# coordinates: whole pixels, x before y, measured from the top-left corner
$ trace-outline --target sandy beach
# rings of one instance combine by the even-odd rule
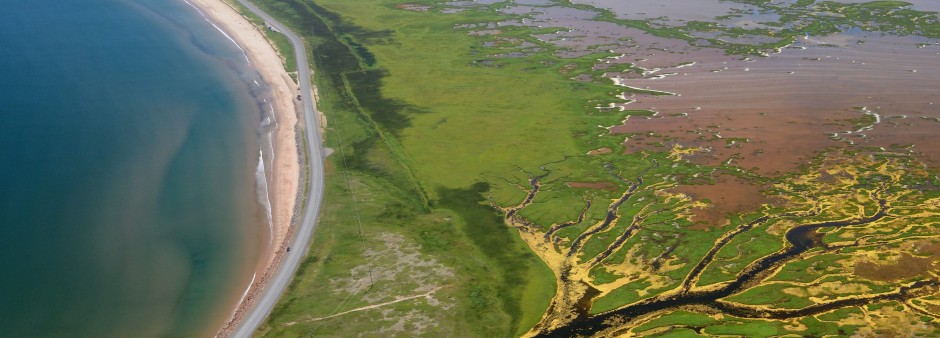
[[[222,337],[227,336],[237,327],[245,313],[250,310],[258,293],[262,290],[283,256],[292,232],[291,223],[297,196],[300,171],[295,131],[298,121],[294,98],[297,94],[297,85],[286,72],[281,58],[259,29],[223,0],[185,0],[198,8],[211,22],[222,30],[244,50],[253,68],[258,71],[270,89],[277,127],[273,134],[274,166],[269,186],[273,224],[270,244],[265,251],[255,271],[255,277],[224,325],[215,335]]]

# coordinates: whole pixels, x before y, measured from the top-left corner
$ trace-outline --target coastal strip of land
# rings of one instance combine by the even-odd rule
[[[275,251],[284,243],[293,213],[298,186],[299,166],[294,129],[298,121],[293,101],[296,94],[296,85],[286,71],[276,51],[257,28],[228,4],[221,0],[186,0],[198,7],[212,22],[230,38],[234,40],[245,53],[254,69],[258,71],[269,88],[270,96],[267,109],[273,107],[274,112],[273,117],[277,126],[273,134],[274,159],[273,178],[270,183],[269,189],[273,227],[272,232],[272,247]],[[275,258],[269,254],[267,266]]]
[[[267,316],[291,281],[305,254],[318,219],[324,188],[324,158],[326,154],[322,145],[321,127],[325,122],[316,110],[314,91],[311,87],[311,74],[303,41],[296,34],[248,1],[238,0],[240,4],[265,21],[268,28],[277,30],[287,37],[293,48],[297,69],[297,84],[291,82],[271,43],[263,37],[260,31],[223,0],[198,0],[197,6],[210,13],[210,19],[221,24],[221,30],[234,39],[246,52],[265,80],[270,82],[277,102],[287,107],[295,103],[294,98],[295,93],[300,100],[296,102],[303,120],[303,137],[307,168],[303,199],[296,213],[296,221],[291,228],[289,221],[295,211],[284,212],[284,230],[274,229],[275,239],[274,249],[260,277],[254,280],[233,312],[231,317],[218,332],[216,336],[249,337]],[[280,90],[273,87],[282,83],[298,86],[299,92],[292,92],[290,85],[282,92],[291,94],[287,96],[276,94]],[[275,209],[294,205],[296,200],[285,197],[276,203]],[[275,142],[295,139],[294,128],[289,128],[289,136],[275,136]],[[282,169],[275,179],[287,175],[299,176],[299,170],[291,172]],[[276,157],[288,153],[297,154],[294,150],[281,151],[275,146]],[[279,128],[284,131],[288,123],[280,120]],[[295,198],[299,195],[295,189],[293,194],[282,195]],[[283,112],[297,113],[292,109],[284,110],[276,105]],[[282,168],[275,164],[276,173]],[[292,160],[297,165],[295,156]]]
[[[249,312],[244,315],[232,336],[237,337],[250,337],[272,311],[275,305],[290,283],[306,253],[319,217],[325,184],[324,175],[325,171],[324,160],[328,154],[323,146],[322,129],[326,121],[317,110],[314,93],[311,87],[311,73],[304,44],[300,37],[247,0],[238,0],[240,4],[265,20],[272,27],[286,36],[292,45],[297,66],[297,74],[300,90],[302,116],[305,125],[304,136],[306,143],[307,176],[305,188],[307,192],[301,211],[297,212],[298,220],[290,245],[296,249],[284,254],[275,274],[268,282]]]
[[[256,269],[255,276],[225,323],[217,332],[215,336],[249,335],[267,314],[290,279],[303,254],[315,222],[320,199],[318,189],[322,189],[322,169],[319,126],[309,85],[309,71],[304,58],[298,60],[300,86],[289,76],[278,53],[260,30],[229,4],[222,0],[185,0],[199,10],[210,22],[244,51],[252,67],[258,72],[270,90],[270,96],[267,100],[277,127],[273,132],[274,166],[269,184],[268,194],[271,201],[271,241]],[[291,227],[298,195],[300,170],[296,129],[298,122],[298,108],[302,108],[306,116],[307,136],[311,172],[309,180],[311,196],[307,199],[308,205],[303,207],[304,217],[298,219],[299,230]],[[246,317],[259,317],[251,327],[238,330],[243,325]],[[303,53],[303,46],[295,44],[296,49]],[[295,97],[304,99],[295,105]],[[291,246],[297,249],[289,252]],[[299,243],[291,243],[292,238]]]

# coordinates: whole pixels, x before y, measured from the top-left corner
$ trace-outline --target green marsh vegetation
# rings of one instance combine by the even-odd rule
[[[689,215],[694,209],[707,207],[710,201],[693,201],[670,189],[682,184],[710,185],[725,175],[769,187],[769,193],[787,197],[802,212],[812,211],[810,173],[824,168],[823,157],[790,176],[769,179],[729,165],[714,167],[693,164],[682,159],[698,150],[674,148],[671,140],[661,140],[659,149],[624,155],[622,136],[609,136],[605,127],[619,124],[626,116],[645,117],[652,111],[597,108],[626,101],[615,96],[630,89],[613,85],[595,65],[614,53],[594,52],[571,58],[558,57],[559,48],[535,37],[567,28],[492,24],[525,18],[495,11],[508,4],[472,5],[450,14],[454,7],[434,1],[257,0],[258,4],[304,36],[310,51],[321,101],[317,103],[328,118],[327,145],[337,151],[328,159],[326,197],[314,241],[297,277],[258,335],[277,336],[427,335],[514,336],[526,333],[539,322],[556,293],[556,263],[533,251],[532,241],[507,224],[505,208],[518,205],[532,192],[532,179],[538,177],[539,192],[515,215],[533,225],[535,234],[564,223],[553,235],[559,245],[571,245],[607,217],[613,201],[623,196],[640,176],[646,182],[614,212],[624,220],[585,240],[576,253],[585,259],[605,255],[605,262],[577,276],[606,292],[587,303],[587,317],[676,290],[720,238],[760,217],[795,211],[772,203],[742,215],[729,215],[727,226],[701,226]],[[563,6],[591,9],[603,20],[694,43],[696,31],[725,30],[725,34],[773,36],[780,40],[757,45],[710,43],[732,54],[756,54],[784,46],[805,33],[824,34],[850,21],[899,33],[936,34],[936,21],[912,19],[922,14],[903,10],[902,4],[885,2],[847,5],[801,1],[782,11],[782,29],[745,30],[692,21],[681,27],[663,27],[643,21],[618,20],[607,11],[560,2]],[[857,181],[831,185],[830,212],[817,218],[781,218],[761,223],[714,251],[714,260],[692,286],[708,287],[735,279],[749,263],[786,248],[783,231],[798,221],[838,220],[877,209],[875,201],[858,198],[837,207],[833,201],[860,187],[871,190],[877,181],[893,177],[885,171],[865,170],[876,161],[852,166]],[[865,323],[849,308],[841,308],[816,316],[775,321],[702,315],[696,312],[667,312],[632,331],[652,334],[670,328],[678,336],[702,334],[853,332]],[[845,256],[814,253],[809,258],[784,265],[769,286],[756,285],[744,292],[744,306],[774,306],[788,288],[817,281],[867,285],[848,297],[896,289],[855,279],[825,280],[824,275],[852,270]],[[861,234],[891,241],[927,235],[931,227],[906,229],[899,224],[884,234]],[[825,232],[834,243],[866,230],[862,227]],[[836,268],[807,274],[792,266],[811,264]],[[922,202],[936,198],[934,191],[913,198],[898,189],[889,191]],[[806,295],[778,307],[799,308],[810,304]],[[839,19],[809,15],[822,10],[847,14]],[[610,254],[604,253],[626,232],[635,231]],[[895,25],[893,20],[914,20],[914,25]],[[591,151],[608,148],[609,154],[585,155]],[[915,163],[891,162],[903,168]],[[770,2],[752,2],[757,6],[771,6]],[[935,302],[929,296],[916,301]]]
[[[424,44],[419,41],[402,41],[386,29],[357,25],[318,4],[297,2],[261,3],[266,9],[288,21],[299,32],[304,32],[313,52],[321,107],[329,119],[328,144],[337,150],[330,162],[326,204],[313,246],[298,278],[261,333],[280,336],[314,334],[341,335],[378,330],[407,317],[407,332],[453,332],[469,332],[481,336],[511,336],[535,324],[553,291],[553,279],[485,202],[486,181],[469,169],[458,168],[460,184],[415,178],[434,164],[406,153],[407,134],[416,123],[429,123],[420,117],[432,115],[426,102],[399,99],[385,91],[391,81],[403,81],[395,76],[396,68],[380,63],[382,48],[366,49],[366,44]],[[409,265],[399,257],[369,256],[392,233],[405,239],[397,244],[400,250],[415,250],[417,265],[435,266],[432,272],[388,269],[397,265]],[[414,293],[420,284],[441,288],[433,294],[434,301],[401,302],[373,311],[355,312],[338,317],[334,323],[319,318]],[[467,67],[468,73],[453,82],[470,90],[481,85],[470,79],[477,71],[498,80],[497,70]],[[409,17],[411,13],[371,3],[363,4],[364,14],[383,12]],[[451,110],[472,100],[485,100],[481,92],[474,98],[448,94],[428,95],[426,99],[466,99],[452,104]],[[369,278],[341,283],[336,279],[353,278],[351,271],[364,266],[373,270]],[[464,39],[468,45],[474,43],[462,33],[445,32],[437,40]],[[464,154],[440,154],[439,145],[427,144],[440,160]],[[335,325],[363,317],[362,325]],[[398,311],[383,321],[382,310]],[[480,168],[493,163],[466,161]],[[461,137],[440,135],[442,142]],[[471,63],[471,57],[449,62]],[[447,59],[428,56],[428,62]],[[463,128],[465,133],[485,129]],[[446,170],[437,176],[452,177]],[[413,71],[424,72],[418,63]],[[384,266],[383,277],[375,278]],[[440,126],[441,113],[434,122]],[[413,278],[413,284],[400,282]],[[520,88],[523,81],[515,79]]]

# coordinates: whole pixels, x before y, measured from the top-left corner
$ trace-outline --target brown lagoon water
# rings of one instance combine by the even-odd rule
[[[674,93],[666,96],[641,95],[631,96],[637,101],[627,106],[632,109],[648,109],[660,113],[652,118],[632,118],[623,125],[612,128],[613,133],[638,133],[653,132],[673,138],[685,146],[708,148],[706,154],[697,159],[712,164],[728,160],[734,154],[740,155],[734,164],[747,168],[757,167],[761,173],[770,174],[792,170],[816,153],[828,147],[847,143],[882,147],[917,144],[913,149],[932,161],[940,159],[936,148],[928,146],[929,136],[937,130],[940,111],[934,89],[940,86],[940,45],[917,46],[930,41],[912,37],[895,37],[872,33],[848,32],[831,36],[803,38],[792,46],[770,56],[744,59],[722,55],[711,50],[689,49],[665,58],[651,58],[638,64],[652,71],[644,77],[636,77],[612,72],[608,75],[626,85]],[[662,63],[663,59],[686,60],[696,63],[680,68]],[[627,142],[628,149],[644,148],[645,137],[639,136]]]
[[[901,36],[846,27],[843,32],[824,36],[805,36],[786,48],[760,56],[727,55],[722,49],[693,46],[682,40],[658,37],[617,23],[595,20],[599,12],[560,6],[516,4],[501,10],[507,13],[525,15],[527,19],[501,22],[499,26],[518,25],[561,28],[554,33],[535,36],[560,48],[559,56],[574,57],[600,52],[609,52],[620,55],[598,61],[594,69],[606,71],[606,77],[620,85],[671,94],[667,95],[623,94],[633,103],[615,104],[614,108],[656,111],[657,115],[651,118],[635,117],[611,129],[612,133],[636,135],[625,143],[629,151],[641,150],[659,141],[662,137],[644,137],[649,132],[673,138],[684,146],[705,148],[694,160],[715,164],[726,161],[735,154],[734,164],[746,168],[758,167],[763,174],[791,171],[817,152],[830,146],[848,144],[882,147],[904,144],[931,161],[940,160],[940,152],[926,143],[939,125],[940,103],[934,93],[940,84],[940,47],[937,40],[914,36]],[[684,22],[694,20],[717,22],[725,26],[745,27],[780,19],[776,13],[745,4],[728,1],[627,1],[582,0],[574,2],[612,10],[616,17],[640,20]],[[755,35],[743,35],[737,42],[761,43],[775,40]],[[734,18],[715,18],[734,13]]]
[[[612,53],[616,56],[598,60],[593,69],[606,72],[604,76],[618,85],[657,92],[664,95],[622,93],[621,98],[632,102],[598,106],[602,110],[654,110],[654,117],[633,116],[620,125],[608,126],[611,134],[624,136],[625,151],[660,150],[677,145],[701,149],[686,159],[711,166],[725,163],[773,176],[796,170],[816,154],[832,147],[881,147],[894,152],[912,152],[933,166],[940,165],[940,150],[937,139],[940,128],[940,99],[935,90],[940,87],[940,43],[937,39],[864,31],[845,24],[839,33],[817,36],[808,34],[786,48],[768,51],[762,56],[727,55],[724,50],[708,47],[707,38],[719,38],[727,42],[750,44],[774,42],[772,37],[750,34],[733,36],[716,31],[689,32],[699,40],[693,45],[683,40],[658,37],[615,22],[597,20],[598,10],[569,8],[565,6],[516,2],[500,10],[523,18],[501,22],[494,26],[558,27],[557,31],[534,36],[559,48],[558,56],[572,58],[597,53]],[[611,11],[615,18],[646,21],[658,27],[679,26],[694,20],[713,22],[723,27],[780,29],[791,24],[772,25],[782,17],[771,10],[731,1],[703,0],[636,1],[574,0],[575,4],[584,4]],[[676,189],[697,198],[715,201],[709,222],[720,222],[726,212],[741,212],[761,199],[760,186],[720,177],[716,185],[680,187]],[[939,11],[940,7],[931,1],[912,1],[911,10]],[[571,74],[581,81],[605,81],[586,74]],[[793,1],[778,1],[773,4],[789,6]]]

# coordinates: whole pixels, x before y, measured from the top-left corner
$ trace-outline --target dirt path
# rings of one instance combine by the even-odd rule
[[[349,310],[324,317],[313,318],[305,320],[304,322],[310,322],[323,320],[332,318],[354,312],[368,310],[385,306],[390,305],[401,302],[418,298],[428,297],[435,292],[443,288],[445,286],[440,286],[427,292],[426,293],[399,298],[395,300],[366,306]],[[297,324],[297,322],[292,322],[284,325],[291,326]]]

